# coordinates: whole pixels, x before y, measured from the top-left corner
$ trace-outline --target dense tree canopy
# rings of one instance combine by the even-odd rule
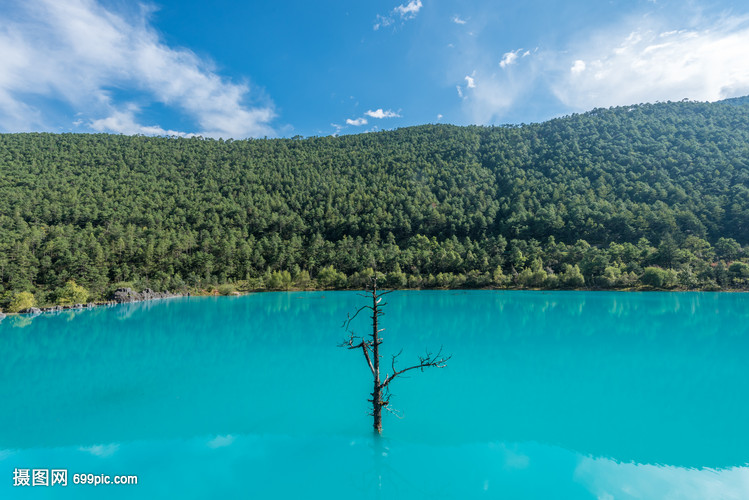
[[[392,131],[337,137],[228,141],[197,138],[167,138],[64,134],[0,134],[0,306],[21,291],[35,292],[37,303],[51,303],[70,280],[83,286],[92,298],[101,298],[116,282],[131,282],[161,290],[240,282],[251,288],[328,287],[356,286],[377,270],[397,286],[445,286],[624,287],[643,284],[685,287],[747,287],[747,245],[749,241],[749,100],[744,98],[713,103],[677,102],[602,109],[531,125],[494,127],[419,126]]]

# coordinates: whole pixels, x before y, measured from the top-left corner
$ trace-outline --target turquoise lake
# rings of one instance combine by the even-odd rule
[[[387,296],[383,324],[383,368],[390,368],[390,355],[403,348],[401,367],[439,346],[453,356],[446,368],[426,370],[393,382],[391,403],[403,418],[385,414],[382,439],[373,437],[368,409],[371,375],[361,352],[336,347],[346,337],[341,323],[365,300],[353,292],[264,293],[238,297],[180,298],[31,317],[6,317],[0,324],[0,498],[463,498],[678,499],[749,498],[749,294],[472,291],[402,291]],[[67,469],[68,486],[12,486],[15,469]],[[73,473],[138,475],[138,485],[74,485]],[[354,327],[363,334],[371,328],[364,317]]]

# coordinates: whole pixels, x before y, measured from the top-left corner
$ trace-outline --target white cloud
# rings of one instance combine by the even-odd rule
[[[376,110],[372,111],[373,110],[369,110],[364,114],[370,117],[379,119],[388,118],[395,118],[401,116],[395,112],[391,110],[384,111],[381,107]]]
[[[518,59],[518,55],[523,49],[518,49],[515,51],[508,52],[504,54],[502,59],[499,64],[501,68],[505,68],[515,63]],[[522,57],[529,55],[529,52],[525,51],[527,52]]]
[[[469,76],[465,76],[464,80],[468,83],[466,84],[467,88],[476,88],[475,80],[473,77]]]
[[[746,49],[749,45],[749,19],[726,19],[715,23],[688,30],[667,30],[662,26],[637,26],[626,30],[618,36],[607,33],[582,42],[580,49],[571,52],[573,63],[570,69],[552,84],[553,91],[562,102],[574,108],[585,109],[600,106],[622,105],[661,100],[679,100],[685,98],[696,100],[713,101],[749,93],[749,60],[746,56]]]
[[[509,108],[517,97],[523,92],[524,86],[512,81],[507,81],[495,74],[490,77],[481,80],[481,85],[476,87],[471,94],[470,99],[466,99],[465,104],[470,115],[472,123],[484,124],[488,123],[499,116]]]
[[[749,94],[749,60],[746,56],[746,49],[749,45],[749,17],[708,19],[704,16],[693,16],[686,20],[669,18],[658,19],[652,16],[629,18],[595,32],[580,33],[575,39],[555,49],[516,50],[504,53],[498,68],[495,54],[487,47],[476,46],[470,51],[464,51],[454,63],[456,68],[451,75],[452,82],[464,77],[466,68],[476,68],[475,79],[481,83],[468,94],[466,85],[455,87],[463,100],[463,110],[471,122],[481,124],[498,121],[535,93],[554,95],[570,112],[589,110],[593,108],[649,102],[685,99],[708,101]]]
[[[570,70],[573,74],[577,74],[581,73],[586,70],[586,65],[584,61],[579,59],[574,62],[574,63],[570,69]]]
[[[411,0],[408,4],[400,5],[393,10],[398,13],[401,17],[406,18],[410,18],[415,17],[423,6],[421,0]]]
[[[349,125],[356,126],[360,126],[364,125],[368,123],[366,118],[360,117],[361,118],[351,119],[346,119],[346,123]]]
[[[442,119],[443,117],[443,115],[441,114],[439,114],[438,113],[437,118],[438,121]]]
[[[378,28],[390,26],[398,20],[404,21],[415,18],[418,13],[421,9],[423,5],[421,0],[412,0],[408,3],[399,5],[392,10],[388,15],[377,15],[377,20],[373,27],[374,31],[380,29]]]
[[[389,17],[378,15],[377,16],[376,21],[374,25],[373,24],[373,29],[376,31],[380,29],[382,27],[386,27],[392,24],[393,23],[393,19]]]
[[[234,83],[218,75],[212,65],[186,49],[168,47],[149,24],[148,11],[131,18],[107,9],[93,0],[29,0],[5,9],[0,37],[0,129],[10,131],[68,129],[74,117],[63,123],[61,118],[52,119],[48,110],[32,103],[45,102],[69,107],[79,114],[76,118],[93,130],[123,133],[190,135],[184,132],[166,130],[157,124],[141,124],[137,115],[141,109],[154,104],[160,104],[178,112],[195,124],[194,132],[205,136],[238,137],[275,135],[269,123],[275,116],[272,105],[254,93],[246,82]],[[247,103],[250,97],[256,98],[256,104]]]
[[[92,120],[89,125],[92,130],[99,132],[115,132],[130,135],[140,134],[147,135],[157,135],[180,136],[187,137],[195,135],[172,130],[166,130],[158,126],[146,126],[136,123],[135,114],[138,110],[136,106],[131,106],[125,111],[113,110],[109,117]],[[77,119],[73,124],[79,126],[84,123]]]
[[[462,89],[460,85],[456,85],[456,89],[458,94],[460,98],[463,98],[464,96]]]
[[[457,15],[456,15],[452,18],[452,22],[453,22],[460,25],[464,25],[468,22],[467,21],[462,19]]]

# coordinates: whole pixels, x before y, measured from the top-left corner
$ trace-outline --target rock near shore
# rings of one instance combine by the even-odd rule
[[[129,288],[119,288],[113,293],[112,300],[118,303],[124,303],[165,298],[175,297],[179,295],[169,292],[155,292],[151,289],[147,288],[140,292],[136,292]]]

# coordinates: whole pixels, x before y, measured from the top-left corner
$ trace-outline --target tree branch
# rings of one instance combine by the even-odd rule
[[[345,347],[350,350],[353,350],[361,348],[363,352],[371,371],[374,376],[375,374],[375,370],[373,364],[369,355],[369,349],[371,349],[372,342],[361,338],[352,333],[351,334],[348,340],[341,343],[338,347]],[[361,342],[355,343],[358,339]]]
[[[385,410],[394,415],[401,420],[403,417],[400,411],[390,406],[389,402],[391,395],[389,388],[385,387],[382,392],[381,401],[381,405]]]
[[[395,370],[395,364],[396,358],[401,354],[394,355],[392,361],[391,365],[393,369],[393,374],[386,377],[385,381],[379,386],[382,388],[386,388],[395,377],[413,369],[418,369],[422,370],[429,367],[444,368],[447,362],[453,356],[442,356],[442,346],[437,353],[433,355],[431,353],[427,352],[425,356],[420,356],[418,364],[399,370]]]
[[[357,317],[360,312],[366,309],[370,309],[371,311],[372,307],[367,305],[366,305],[361,307],[355,312],[353,316],[352,317],[350,313],[347,314],[347,318],[344,322],[342,326],[347,332],[350,332],[349,327],[351,322]]]
[[[376,376],[375,369],[369,355],[367,346],[366,345],[362,345],[362,349],[373,376]]]

